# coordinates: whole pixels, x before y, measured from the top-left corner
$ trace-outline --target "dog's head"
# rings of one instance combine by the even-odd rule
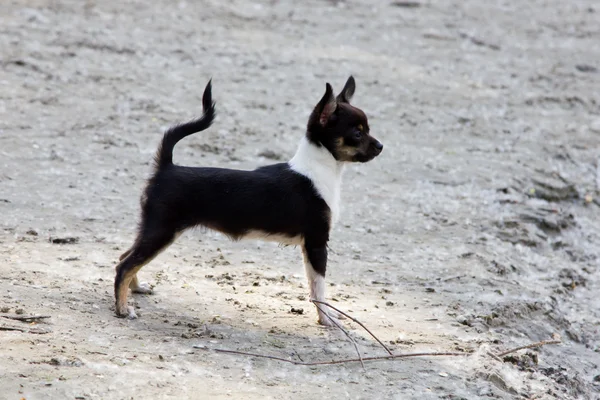
[[[350,76],[341,92],[335,97],[331,85],[327,82],[325,94],[314,109],[309,119],[307,130],[307,136],[309,141],[318,146],[324,145],[336,160],[346,162],[368,162],[380,154],[383,148],[383,144],[371,136],[367,118],[363,111],[351,105],[350,101],[355,91],[355,83],[354,78]]]

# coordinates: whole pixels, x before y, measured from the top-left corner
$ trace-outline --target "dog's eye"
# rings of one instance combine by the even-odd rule
[[[359,130],[358,129],[355,133],[355,139],[359,140],[359,138],[360,140],[362,136],[362,132]]]

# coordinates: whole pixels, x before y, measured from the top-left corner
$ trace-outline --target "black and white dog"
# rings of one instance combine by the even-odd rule
[[[152,293],[150,286],[138,282],[137,272],[168,246],[186,229],[201,226],[221,232],[233,239],[256,238],[301,246],[312,299],[324,301],[327,246],[331,229],[339,214],[340,192],[344,165],[349,162],[368,162],[381,153],[383,145],[369,134],[369,126],[365,113],[349,103],[355,90],[354,78],[350,77],[339,95],[335,97],[331,86],[327,82],[325,93],[310,115],[306,135],[302,138],[296,153],[289,162],[271,165],[248,171],[219,168],[200,168],[174,165],[172,159],[173,147],[184,137],[209,128],[215,116],[215,105],[212,101],[210,81],[203,94],[203,117],[171,128],[165,133],[155,158],[155,172],[149,180],[141,201],[142,214],[138,234],[133,246],[120,257],[115,279],[116,315],[123,317],[136,318],[134,310],[127,305],[128,288],[137,293]],[[320,324],[331,325],[331,320],[318,309]],[[329,316],[340,318],[336,313],[328,311]]]

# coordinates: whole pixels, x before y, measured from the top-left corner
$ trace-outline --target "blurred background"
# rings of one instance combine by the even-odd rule
[[[305,1],[6,1],[0,5],[0,290],[3,311],[53,314],[46,333],[1,332],[0,354],[8,360],[0,380],[11,398],[159,398],[208,396],[212,398],[304,398],[325,392],[336,398],[596,398],[599,392],[600,291],[600,165],[600,6],[594,1]],[[373,329],[398,351],[460,350],[477,352],[467,360],[418,359],[369,365],[366,372],[354,365],[316,369],[190,351],[198,343],[265,353],[301,354],[309,359],[355,357],[354,349],[341,332],[317,328],[298,249],[255,242],[231,243],[219,235],[197,231],[188,233],[141,272],[142,279],[158,287],[155,296],[135,298],[143,316],[135,322],[112,318],[112,279],[117,257],[133,241],[139,210],[139,200],[162,130],[200,114],[202,89],[212,77],[218,117],[211,129],[184,140],[175,149],[176,164],[248,169],[290,159],[305,130],[306,119],[330,82],[338,92],[351,73],[358,83],[353,103],[368,115],[372,134],[385,144],[384,153],[373,162],[346,169],[341,217],[332,234],[328,280],[330,297]],[[487,352],[550,338],[560,334],[564,344],[519,354],[502,362],[486,356]],[[346,323],[370,356],[381,352],[357,326]]]

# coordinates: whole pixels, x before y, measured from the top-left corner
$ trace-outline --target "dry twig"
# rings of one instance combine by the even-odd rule
[[[18,331],[26,333],[41,334],[46,334],[50,332],[50,331],[45,329],[39,328],[31,328],[16,326],[0,325],[0,331]]]
[[[380,340],[362,323],[353,317],[326,302],[312,299],[311,302],[322,312],[324,312],[320,305],[326,306],[340,313],[358,324],[370,334],[389,354],[385,356],[369,357],[362,357],[356,342],[344,328],[332,317],[325,313],[335,326],[342,330],[355,346],[359,358],[326,361],[306,362],[301,358],[297,351],[294,350],[295,355],[301,360],[299,361],[275,356],[224,349],[212,348],[212,349],[202,345],[194,345],[193,348],[221,353],[230,354],[269,359],[289,363],[295,365],[311,366],[326,365],[331,365],[358,362],[360,362],[364,370],[364,361],[372,361],[389,360],[402,358],[419,357],[446,356],[466,356],[470,354],[466,352],[429,352],[411,353],[393,354],[389,348]]]
[[[50,318],[52,316],[42,315],[28,315],[30,316],[24,315],[23,315],[1,314],[0,313],[0,317],[15,320],[27,322]]]
[[[534,348],[539,347],[546,345],[553,344],[559,344],[563,342],[560,340],[544,340],[546,341],[541,341],[518,347],[499,353],[495,354],[496,357],[500,358],[511,353],[524,349]]]
[[[317,307],[316,303],[324,305],[338,312],[358,324],[370,334],[390,355],[394,355],[390,349],[369,330],[366,326],[356,319],[350,315],[346,313],[326,302],[321,301],[313,299],[311,299],[311,303],[312,301]]]
[[[490,351],[488,351],[487,354],[491,357],[495,359],[495,360],[501,362],[505,362],[502,359],[495,354]]]
[[[295,355],[299,358],[301,362],[305,362],[304,361],[296,349],[294,348],[293,350]]]
[[[472,353],[462,352],[429,352],[409,353],[393,354],[391,350],[363,324],[355,318],[326,302],[312,299],[310,300],[317,307],[320,312],[324,313],[320,305],[326,306],[336,311],[360,325],[364,329],[387,351],[390,355],[370,357],[362,357],[356,342],[344,328],[332,317],[325,313],[326,316],[331,320],[334,325],[344,332],[347,337],[352,341],[358,354],[358,358],[354,359],[348,359],[325,361],[305,362],[294,348],[295,355],[301,360],[299,361],[275,356],[232,350],[213,348],[212,349],[202,345],[194,345],[193,348],[220,353],[230,354],[269,359],[289,363],[295,365],[311,366],[340,364],[357,362],[361,363],[364,370],[364,361],[376,361],[415,357],[453,356],[466,356]]]
[[[389,348],[382,342],[365,326],[360,322],[351,316],[328,303],[322,301],[311,299],[310,301],[323,313],[331,320],[334,325],[344,332],[354,345],[359,358],[355,359],[348,359],[325,361],[305,362],[294,348],[294,353],[301,361],[293,360],[275,356],[224,349],[212,348],[212,349],[202,345],[194,345],[193,348],[220,353],[230,354],[269,359],[289,363],[295,365],[311,366],[343,364],[347,363],[360,362],[363,368],[365,361],[376,361],[415,357],[452,356],[467,356],[472,353],[466,352],[429,352],[409,353],[393,354]],[[320,305],[326,306],[340,313],[358,324],[368,332],[389,354],[385,356],[366,357],[362,357],[356,342],[350,335],[335,319],[324,312]],[[550,344],[558,344],[562,343],[557,334],[554,339],[541,341],[518,347],[498,353],[486,352],[491,357],[502,362],[502,357],[520,350],[539,347]]]
[[[307,362],[300,362],[279,357],[253,353],[244,352],[232,350],[210,348],[200,345],[195,345],[194,348],[208,351],[212,351],[221,353],[241,355],[253,357],[270,359],[290,363],[296,365],[310,366],[339,364],[355,362],[361,362],[361,359],[347,359],[327,361]],[[471,353],[447,352],[424,352],[422,353],[410,353],[396,354],[384,356],[372,357],[366,357],[362,358],[362,362],[367,361],[372,361],[396,359],[403,358],[437,356],[465,356]]]
[[[313,302],[320,312],[326,315],[329,320],[338,328],[344,333],[353,344],[357,353],[362,367],[365,368],[362,356],[358,347],[358,345],[354,339],[350,336],[349,332],[342,327],[336,320],[323,310],[319,304],[317,304],[322,302],[320,302],[315,300]]]

